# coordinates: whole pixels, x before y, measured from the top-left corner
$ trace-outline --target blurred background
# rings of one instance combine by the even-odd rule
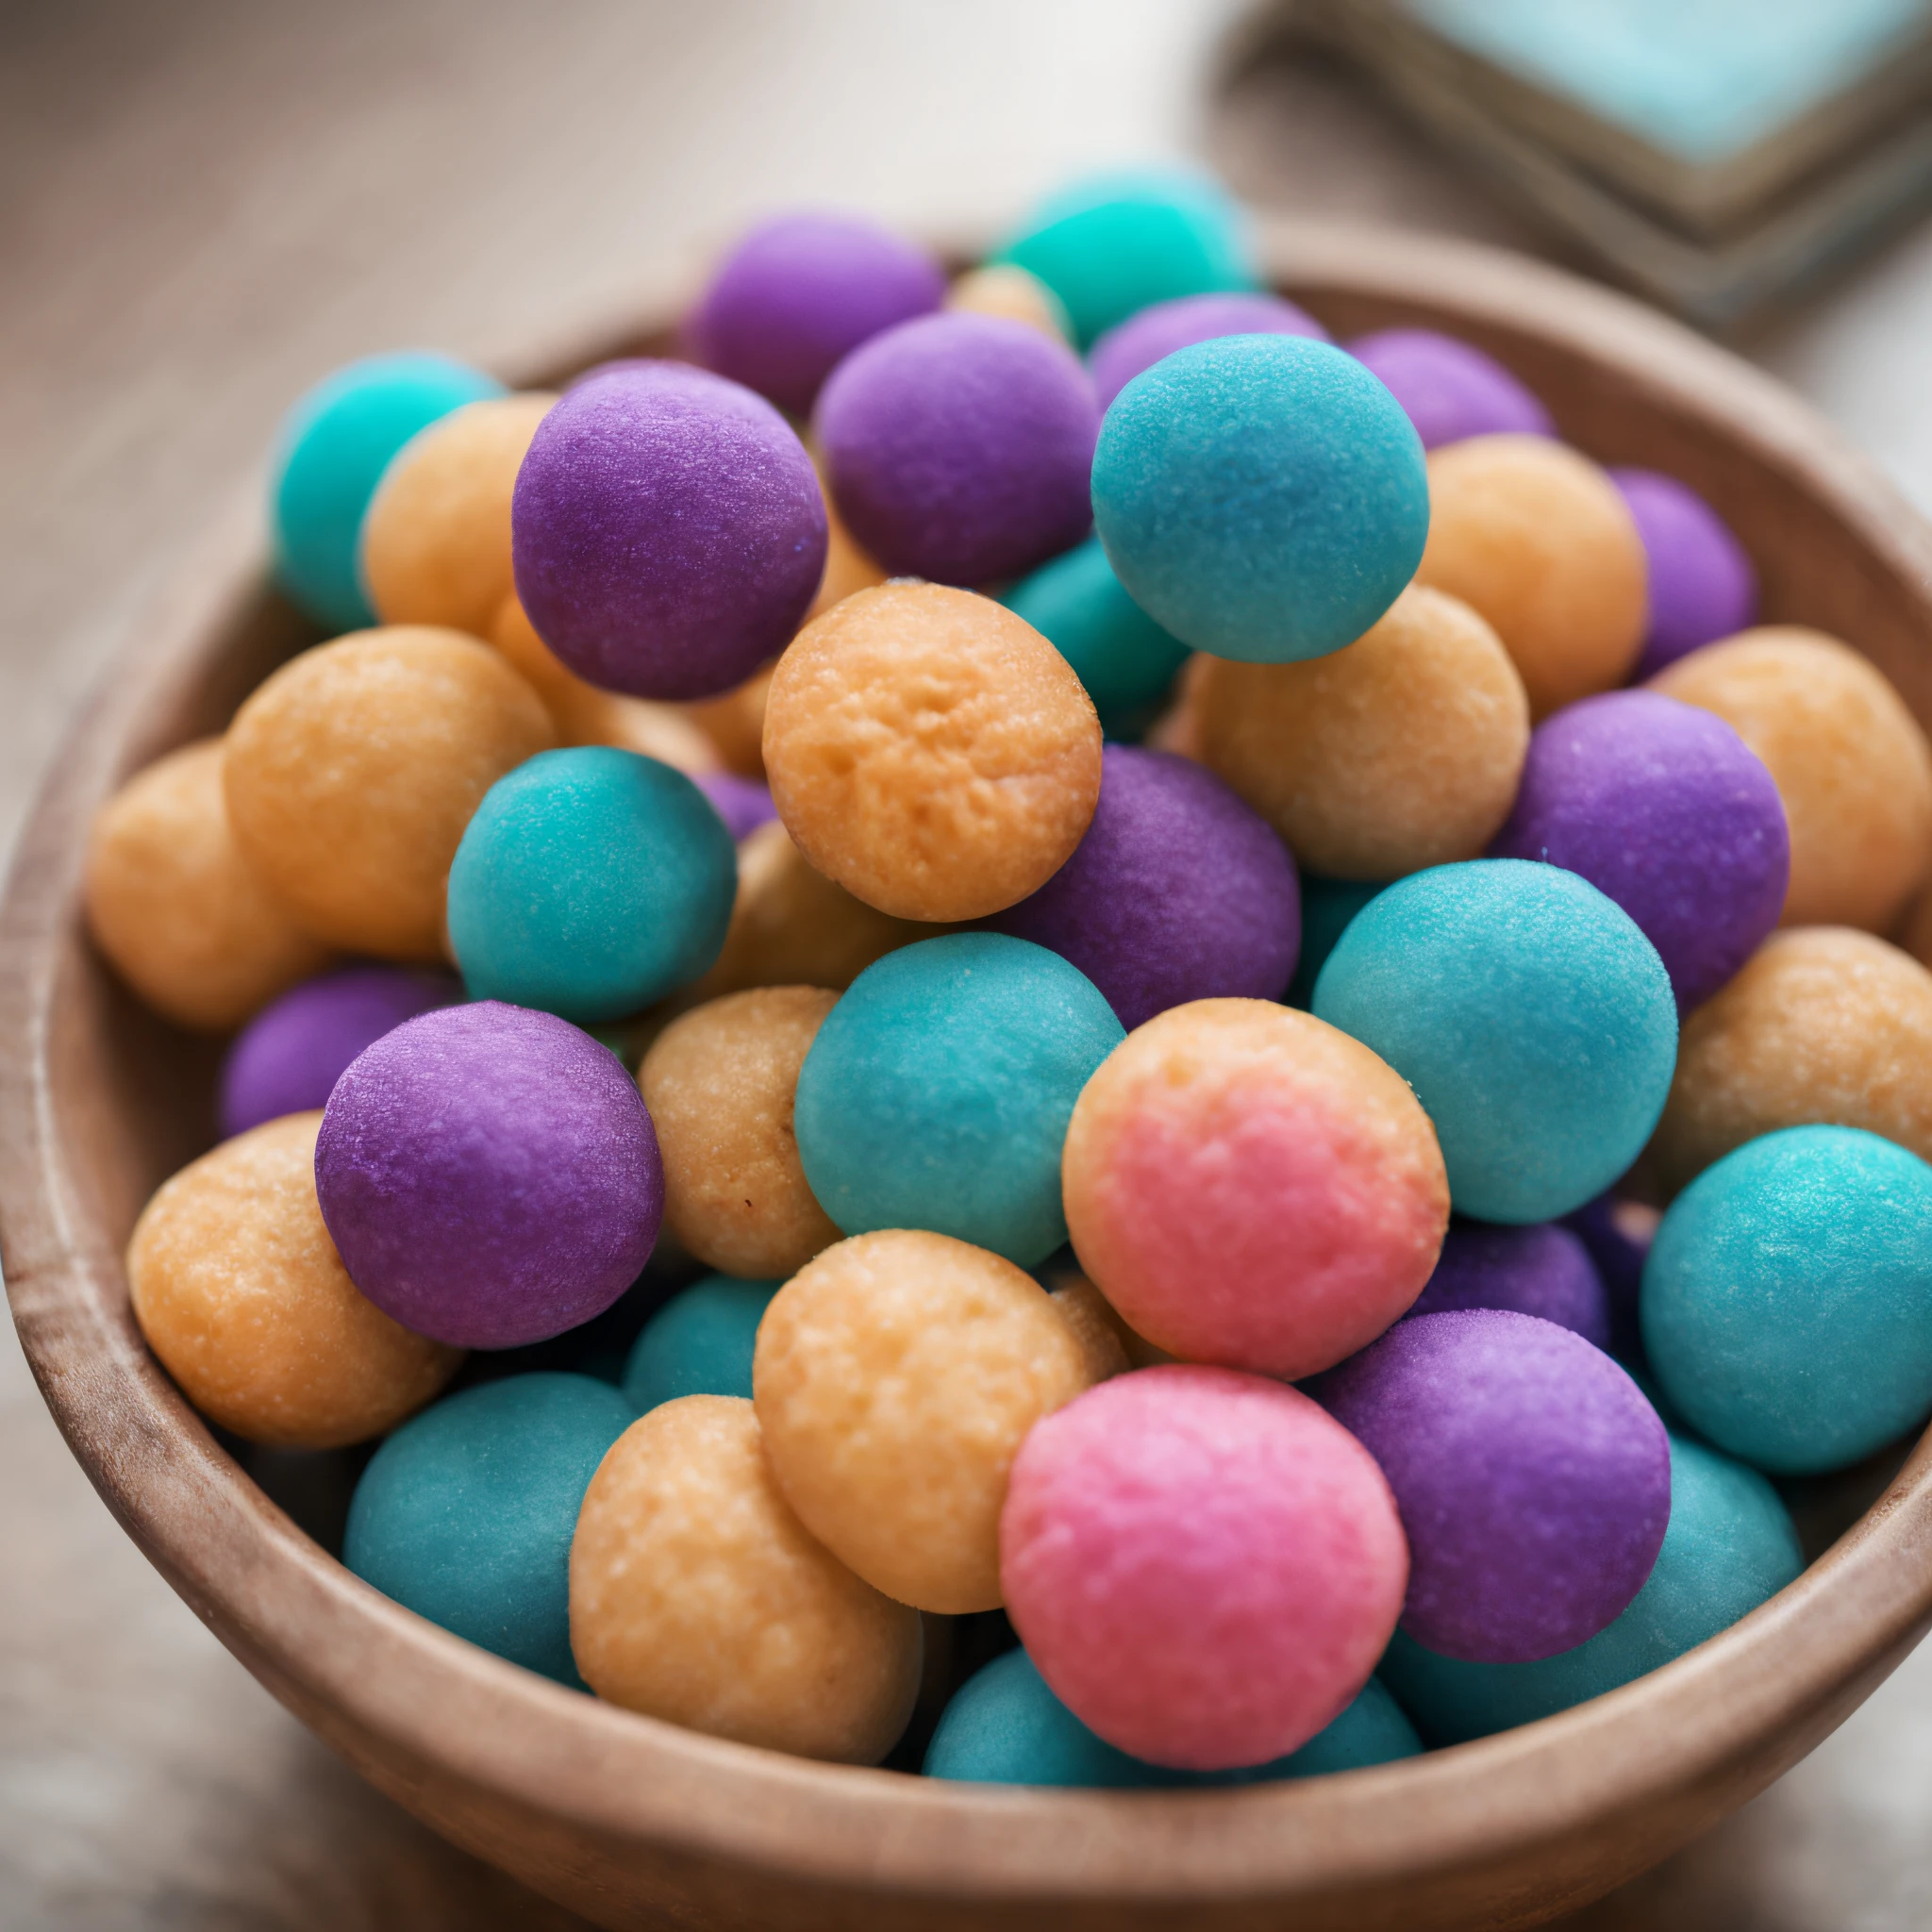
[[[224,502],[253,488],[282,408],[332,365],[384,347],[432,346],[484,360],[665,301],[753,214],[801,203],[841,203],[970,247],[1069,174],[1126,160],[1203,158],[1257,206],[1457,232],[1621,280],[1712,329],[1804,392],[1932,511],[1931,10],[1918,0],[0,0],[0,838],[9,842],[63,727],[142,601]],[[121,1535],[59,1442],[8,1329],[0,1356],[0,1923],[11,1932],[372,1932],[575,1926],[580,1923],[443,1845],[362,1787],[241,1672]],[[1932,1651],[1924,1652],[1802,1767],[1715,1835],[1570,1925],[1717,1932],[1900,1932],[1932,1924]]]

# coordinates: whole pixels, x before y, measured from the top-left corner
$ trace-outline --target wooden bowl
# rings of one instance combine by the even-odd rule
[[[1664,1857],[1765,1787],[1827,1734],[1898,1664],[1932,1620],[1932,1436],[1874,1504],[1793,1586],[1714,1641],[1643,1680],[1554,1719],[1415,1760],[1301,1783],[1198,1793],[1024,1791],[810,1763],[700,1736],[574,1694],[447,1635],[362,1585],[293,1524],[216,1442],[147,1355],[130,1318],[120,1254],[150,1190],[207,1143],[212,1046],[171,1031],[121,993],[83,941],[77,891],[89,817],[120,779],[166,747],[216,728],[273,665],[313,637],[268,588],[253,514],[225,523],[138,625],[58,759],[20,845],[0,924],[0,1257],[25,1348],[59,1426],[113,1512],[168,1580],[257,1677],[375,1784],[446,1836],[608,1927],[944,1928],[1401,1928],[1527,1925],[1594,1898]],[[1396,322],[1441,325],[1498,354],[1546,400],[1566,436],[1601,459],[1657,466],[1689,480],[1740,530],[1763,574],[1765,617],[1817,625],[1857,644],[1892,678],[1922,721],[1932,720],[1932,537],[1896,493],[1805,407],[1751,368],[1634,304],[1534,264],[1461,244],[1317,224],[1282,224],[1265,237],[1276,281],[1341,336]],[[607,338],[510,372],[528,382],[653,340]]]

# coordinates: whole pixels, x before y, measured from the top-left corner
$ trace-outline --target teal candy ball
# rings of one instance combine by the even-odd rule
[[[983,1246],[1026,1268],[1043,1260],[1068,1239],[1060,1191],[1060,1156],[1070,1114],[1084,1084],[1125,1033],[1106,999],[1078,969],[1046,948],[1003,935],[973,933],[942,936],[890,954],[861,974],[825,1019],[803,1064],[796,1088],[795,1128],[807,1182],[834,1222],[847,1234],[895,1228],[930,1230]]]
[[[1319,973],[1353,918],[1384,889],[1380,883],[1336,879],[1306,873],[1301,874],[1302,900],[1302,944],[1294,974],[1284,1003],[1306,1010],[1310,1008]]]
[[[350,363],[310,390],[294,405],[281,427],[271,490],[271,515],[276,577],[286,591],[313,619],[339,631],[356,629],[376,623],[358,574],[358,544],[362,516],[389,462],[416,433],[468,403],[507,393],[503,385],[484,373],[439,354],[406,353],[373,357]]]
[[[713,1274],[673,1297],[648,1320],[632,1349],[623,1374],[623,1391],[640,1414],[687,1394],[753,1397],[752,1367],[758,1326],[781,1282],[748,1280]]]
[[[355,1574],[406,1607],[487,1650],[568,1685],[582,1688],[569,1643],[568,1559],[581,1500],[605,1453],[636,1417],[630,1404],[611,1386],[583,1375],[545,1372],[483,1384],[441,1401],[391,1434],[369,1463],[355,1490],[348,1519],[342,1559]]]
[[[1437,1129],[1456,1210],[1475,1219],[1517,1224],[1554,1219],[1586,1203],[1626,1171],[1647,1141],[1664,1105],[1676,1059],[1676,1007],[1668,976],[1656,950],[1623,908],[1572,872],[1526,860],[1480,860],[1431,868],[1384,888],[1348,924],[1315,983],[1313,1012],[1368,1045],[1408,1081]]]
[[[1798,1576],[1805,1563],[1787,1508],[1769,1483],[1754,1471],[1691,1440],[1674,1435],[1671,1440],[1671,1511],[1666,1534],[1652,1575],[1623,1613],[1604,1630],[1572,1650],[1528,1664],[1467,1662],[1439,1656],[1398,1631],[1379,1668],[1431,1745],[1450,1745],[1538,1720],[1634,1681],[1723,1631]]]
[[[1196,649],[1247,662],[1285,662],[1323,657],[1357,640],[1381,617],[1415,574],[1430,522],[1424,446],[1406,414],[1386,389],[1353,358],[1325,342],[1284,334],[1218,338],[1170,355],[1126,385],[1104,417],[1091,475],[1096,528],[1114,570],[1134,601],[1176,638]]]
[[[471,994],[552,1012],[581,1024],[630,1015],[707,971],[722,948],[736,889],[736,848],[718,813],[691,778],[640,754],[608,747],[583,747],[539,754],[491,786],[465,831],[450,873],[447,907],[451,943]]]
[[[1666,1396],[1690,1425],[1728,1452],[1768,1472],[1805,1475],[1846,1467],[1921,1423],[1932,1408],[1932,1167],[1900,1146],[1860,1129],[1809,1124],[1772,1133],[1742,1145],[1705,1171],[1679,1195],[1663,1219],[1643,1271],[1639,1312],[1648,1360]]]

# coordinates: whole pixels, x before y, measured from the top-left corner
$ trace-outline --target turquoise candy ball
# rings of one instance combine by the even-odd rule
[[[399,1604],[479,1646],[565,1684],[582,1688],[569,1644],[568,1557],[583,1495],[606,1452],[636,1417],[629,1401],[608,1384],[580,1374],[542,1372],[483,1384],[437,1403],[391,1435],[367,1465],[351,1501],[342,1558],[353,1572]]]
[[[624,1392],[639,1413],[691,1393],[752,1398],[752,1366],[758,1326],[780,1282],[738,1279],[714,1273],[673,1297],[648,1320],[632,1349],[623,1374]]]
[[[1670,1661],[1721,1632],[1797,1577],[1805,1564],[1786,1506],[1763,1476],[1707,1446],[1674,1433],[1671,1440],[1672,1513],[1652,1575],[1630,1604],[1606,1629],[1570,1651],[1529,1663],[1475,1663],[1442,1657],[1399,1631],[1378,1668],[1432,1745],[1449,1745],[1534,1721],[1616,1689]]]
[[[1284,334],[1217,338],[1170,355],[1126,385],[1105,414],[1093,460],[1091,489],[1096,528],[1113,568],[1132,598],[1173,635],[1196,649],[1248,662],[1283,662],[1317,658],[1341,649],[1369,630],[1410,580],[1422,558],[1430,516],[1424,446],[1407,415],[1381,383],[1346,353],[1325,342]]]
[[[471,994],[549,1011],[580,1024],[612,1020],[634,1013],[708,969],[723,944],[736,889],[736,847],[716,810],[691,778],[656,759],[611,747],[581,747],[539,754],[491,786],[466,829],[450,873],[447,907],[451,943]]]
[[[1890,1141],[1852,1127],[1809,1124],[1768,1134],[1733,1151],[1701,1174],[1669,1208],[1644,1266],[1639,1315],[1649,1361],[1666,1397],[1690,1424],[1721,1447],[1763,1470],[1790,1474],[1817,1474],[1848,1466],[1922,1422],[1932,1407],[1932,1167]]]
[[[1355,915],[1384,889],[1380,883],[1327,878],[1304,872],[1301,875],[1302,898],[1302,942],[1295,972],[1285,1003],[1307,1010],[1311,1006],[1315,984],[1322,968]]]
[[[376,356],[349,363],[306,393],[289,412],[280,432],[271,489],[271,514],[276,578],[308,615],[338,631],[358,628],[376,622],[358,572],[358,536],[363,514],[389,462],[419,431],[468,403],[507,393],[496,379],[449,358],[426,352]]]
[[[1408,1081],[1436,1127],[1457,1211],[1480,1220],[1521,1224],[1554,1219],[1592,1199],[1629,1167],[1654,1129],[1670,1087],[1676,1051],[1676,1009],[1668,976],[1657,952],[1626,912],[1574,873],[1530,860],[1480,860],[1432,868],[1388,886],[1351,920],[1315,983],[1313,1013],[1365,1043]]]
[[[1108,1001],[1077,968],[1040,945],[994,933],[946,935],[891,953],[862,973],[826,1017],[803,1064],[796,1090],[795,1128],[807,1182],[834,1222],[847,1234],[895,1228],[932,1230],[990,1249],[1026,1268],[1043,1260],[1068,1239],[1060,1191],[1060,1158],[1069,1117],[1085,1082],[1125,1034]]]

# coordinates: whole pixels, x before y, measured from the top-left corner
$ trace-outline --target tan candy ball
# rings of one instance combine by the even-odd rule
[[[1091,1281],[1077,1274],[1069,1274],[1049,1290],[1049,1300],[1072,1331],[1081,1350],[1087,1377],[1091,1385],[1126,1372],[1131,1365],[1126,1341],[1130,1332]]]
[[[985,265],[961,275],[950,287],[944,305],[947,309],[987,314],[1024,323],[1058,341],[1071,341],[1073,330],[1062,303],[1043,282],[1018,265],[1001,263]]]
[[[743,776],[761,779],[764,774],[762,747],[763,721],[774,666],[764,667],[742,685],[716,698],[694,703],[685,708],[692,722],[704,732],[725,769]]]
[[[796,984],[748,991],[714,1000],[675,1020],[650,1047],[639,1074],[640,1085],[655,1128],[664,1174],[666,1225],[688,1251],[713,1268],[745,1279],[785,1279],[841,1235],[812,1195],[803,1171],[792,1125],[798,1071],[837,993]]]
[[[581,1506],[569,1562],[572,1650],[585,1680],[600,1696],[627,1708],[712,1735],[812,1758],[874,1764],[892,1747],[909,1717],[920,1678],[922,1641],[919,1615],[864,1584],[805,1530],[772,1479],[750,1401],[695,1394],[660,1405],[634,1424],[606,1454]]]
[[[530,686],[486,644],[450,630],[398,626],[356,633],[304,653],[266,680],[241,708],[226,738],[225,790],[230,817],[246,860],[313,934],[345,949],[407,960],[441,960],[445,885],[456,846],[485,791],[508,772],[554,742],[549,718]]]
[[[759,1327],[754,1364],[755,1398],[771,1463],[785,1496],[813,1534],[867,1581],[900,1602],[942,1614],[984,1610],[999,1605],[998,1522],[1012,1457],[1033,1424],[1080,1393],[1091,1380],[1084,1347],[1045,1291],[1018,1267],[991,1253],[935,1233],[896,1230],[858,1235],[825,1250],[777,1292]]]
[[[779,661],[769,695],[764,736],[765,767],[780,818],[809,861],[868,904],[898,917],[937,922],[974,919],[1003,909],[1036,890],[1070,858],[1092,817],[1101,780],[1101,732],[1094,708],[1065,658],[1029,625],[987,597],[929,583],[895,582],[851,596],[801,631]]]
[[[353,1285],[322,1220],[312,1172],[322,1112],[316,1111],[278,1119],[224,1143],[162,1184],[137,1222],[125,1258],[134,1313],[151,1348],[192,1405],[208,1419],[255,1442],[310,1450],[341,1446],[384,1433],[433,1397],[459,1365],[463,1353],[408,1331],[363,1297]]]
[[[1887,931],[1932,862],[1932,747],[1891,685],[1868,660],[1836,639],[1800,626],[1773,626],[1750,630],[1689,654],[1651,680],[1649,688],[1718,715],[1732,726],[1770,771],[1784,806],[1790,840],[1790,875],[1782,922],[1789,925],[1839,924]]]
[[[881,585],[888,579],[885,570],[858,544],[834,506],[829,491],[824,491],[828,536],[826,559],[820,585],[807,614],[807,623],[860,591]]]
[[[1641,541],[1626,505],[1605,472],[1574,450],[1546,438],[1501,433],[1441,446],[1428,457],[1430,527],[1417,582],[1459,597],[1493,626],[1523,677],[1534,721],[1582,697],[1621,685],[1638,658],[1647,624],[1647,566]]]
[[[1526,754],[1530,725],[1523,682],[1492,628],[1466,604],[1439,591],[1411,585],[1371,630],[1339,653],[1304,662],[1259,665],[1208,658],[1189,691],[1198,757],[1274,827],[1301,862],[1319,874],[1361,880],[1393,879],[1425,867],[1478,857],[1509,814]]]

